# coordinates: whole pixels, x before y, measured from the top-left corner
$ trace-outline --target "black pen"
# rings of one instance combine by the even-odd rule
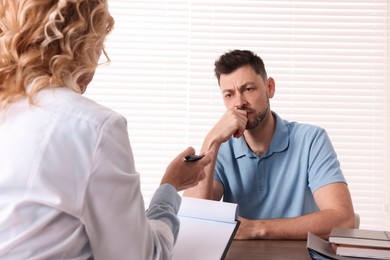
[[[188,162],[192,161],[196,161],[199,160],[205,156],[206,155],[203,154],[199,155],[189,155],[184,157],[184,161]]]

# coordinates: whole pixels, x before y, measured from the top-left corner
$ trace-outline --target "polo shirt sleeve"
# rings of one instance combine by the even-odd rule
[[[342,173],[338,159],[336,153],[329,137],[326,131],[322,128],[318,128],[314,135],[310,144],[309,154],[308,177],[308,184],[312,192],[314,192],[318,189],[322,187],[331,183],[341,182],[346,183],[346,181]]]

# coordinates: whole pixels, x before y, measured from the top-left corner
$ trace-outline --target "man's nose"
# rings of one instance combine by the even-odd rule
[[[235,104],[235,108],[238,109],[245,109],[247,105],[247,101],[246,100],[242,94],[238,94],[237,96],[236,94]]]

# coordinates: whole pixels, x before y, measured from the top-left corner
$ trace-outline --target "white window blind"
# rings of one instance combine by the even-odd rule
[[[320,125],[327,130],[338,154],[344,174],[348,182],[356,212],[361,215],[361,228],[390,230],[390,93],[389,89],[390,55],[389,47],[390,35],[390,5],[388,0],[292,1],[153,1],[109,0],[110,10],[116,21],[115,29],[109,37],[105,46],[112,61],[110,65],[99,67],[85,95],[125,115],[128,121],[128,128],[137,168],[141,175],[141,186],[146,205],[158,185],[167,165],[177,154],[190,145],[199,151],[204,137],[225,110],[213,70],[214,61],[224,52],[234,49],[248,49],[254,51],[263,58],[269,75],[276,80],[276,95],[271,101],[271,108],[285,119]]]

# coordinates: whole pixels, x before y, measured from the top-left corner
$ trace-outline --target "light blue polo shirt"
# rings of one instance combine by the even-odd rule
[[[246,143],[244,137],[230,139],[221,145],[217,159],[214,178],[222,183],[224,188],[223,201],[237,203],[240,216],[250,219],[264,219],[296,217],[318,210],[312,193],[321,187],[331,183],[340,182],[346,182],[341,170],[335,151],[325,130],[317,126],[285,121],[273,112],[276,119],[276,129],[270,146],[267,152],[261,157],[252,152]]]

